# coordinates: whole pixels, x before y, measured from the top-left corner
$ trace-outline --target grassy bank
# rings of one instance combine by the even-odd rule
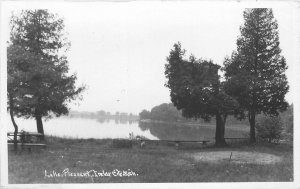
[[[184,144],[175,149],[174,144],[168,143],[160,143],[146,144],[145,148],[140,148],[139,144],[126,141],[120,141],[108,139],[97,140],[95,139],[66,139],[54,137],[47,137],[47,149],[43,150],[35,150],[31,153],[25,151],[17,154],[9,150],[9,183],[79,183],[128,182],[216,182],[273,181],[293,181],[293,159],[292,146],[285,144],[276,145],[262,144],[252,146],[245,144],[237,144],[224,148],[216,148],[212,146],[208,146],[204,147],[199,144]],[[190,154],[209,152],[215,152],[217,151],[231,151],[261,152],[276,155],[281,157],[282,161],[272,164],[242,164],[225,161],[208,162],[195,160]],[[98,177],[84,176],[89,170],[95,170]],[[59,174],[64,174],[69,176],[53,177]],[[92,171],[90,175],[96,174]]]

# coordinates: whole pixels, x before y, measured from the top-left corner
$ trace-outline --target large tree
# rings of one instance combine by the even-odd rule
[[[59,116],[63,114],[67,114],[69,110],[67,105],[71,100],[75,100],[85,88],[84,86],[78,87],[75,86],[76,74],[69,74],[68,62],[67,57],[63,54],[69,49],[70,44],[66,37],[64,30],[64,23],[57,15],[50,13],[46,10],[25,10],[16,15],[13,15],[11,19],[11,25],[10,42],[8,50],[8,77],[12,79],[8,83],[8,95],[15,106],[8,106],[17,116],[21,116],[27,118],[35,118],[38,132],[44,134],[42,117]]]
[[[177,109],[182,110],[183,117],[192,118],[202,118],[208,121],[212,116],[216,116],[216,134],[215,132],[216,145],[222,145],[226,144],[224,139],[226,118],[228,114],[232,114],[234,110],[238,105],[236,101],[224,92],[223,88],[225,82],[221,82],[218,73],[220,66],[211,61],[201,60],[196,60],[195,56],[190,56],[189,60],[184,59],[185,50],[181,50],[181,44],[179,43],[174,45],[174,49],[171,50],[168,58],[167,59],[168,62],[165,66],[165,75],[168,80],[166,85],[170,90],[171,101]]]
[[[255,123],[256,115],[263,112],[263,113],[271,115],[278,115],[278,112],[286,109],[288,105],[284,98],[289,89],[285,71],[287,69],[286,62],[283,56],[281,56],[281,49],[279,48],[278,25],[273,15],[272,9],[262,8],[254,8],[244,10],[244,24],[240,29],[241,34],[237,40],[237,51],[232,53],[231,58],[226,58],[224,64],[225,76],[228,81],[228,85],[226,85],[226,92],[236,98],[241,106],[241,108],[238,115],[242,117],[248,116],[250,124],[250,141],[255,143]]]

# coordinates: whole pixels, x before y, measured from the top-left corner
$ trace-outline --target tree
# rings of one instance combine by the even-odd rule
[[[105,117],[106,116],[106,112],[103,110],[99,110],[101,111],[97,111],[97,117]]]
[[[172,103],[164,103],[162,104],[161,104],[152,108],[151,111],[150,116],[151,114],[151,119],[155,120],[168,121],[176,121],[180,119],[181,117],[181,112],[176,109]]]
[[[26,61],[26,59],[20,59],[20,57],[26,55],[25,57],[29,57],[31,55],[30,54],[23,51],[19,48],[13,48],[13,46],[9,46],[7,51],[8,61],[7,67],[8,75],[7,81],[8,83],[7,87],[8,103],[8,108],[10,115],[14,128],[14,149],[16,152],[17,148],[17,140],[18,126],[14,118],[14,110],[16,111],[20,104],[19,105],[19,100],[18,95],[22,89],[21,87],[22,85],[22,81],[24,77],[25,76],[21,66],[22,61]],[[13,56],[15,55],[20,55],[18,56]]]
[[[178,110],[182,110],[182,115],[187,118],[202,118],[208,121],[212,116],[216,116],[216,135],[215,133],[216,145],[226,145],[224,138],[226,118],[228,114],[232,114],[234,109],[238,106],[236,101],[224,92],[223,87],[225,82],[221,82],[218,73],[220,66],[215,64],[211,61],[201,60],[196,60],[195,56],[190,56],[189,60],[183,59],[186,51],[181,49],[181,44],[179,43],[174,45],[174,49],[171,50],[167,60],[168,62],[165,66],[165,75],[168,80],[166,85],[170,90],[171,101]]]
[[[245,9],[244,14],[245,24],[240,28],[241,34],[237,40],[237,51],[232,53],[231,57],[225,59],[224,63],[225,77],[228,81],[228,85],[226,85],[226,91],[229,95],[233,96],[238,100],[241,107],[238,113],[239,117],[244,118],[246,111],[250,126],[250,141],[255,143],[255,121],[256,115],[262,112],[269,115],[278,115],[278,111],[282,111],[286,109],[288,105],[284,98],[289,88],[285,72],[287,68],[285,58],[279,54],[282,52],[279,46],[278,27],[277,22],[274,18],[272,9],[260,8],[256,8],[252,9]]]
[[[145,110],[141,110],[143,111],[139,113],[140,120],[147,119],[151,119],[151,115],[149,111]]]
[[[8,104],[8,108],[10,115],[14,128],[14,145],[15,151],[17,148],[17,140],[18,126],[15,121],[14,116],[15,115],[19,117],[22,116],[22,108],[25,107],[28,102],[32,96],[28,93],[28,89],[26,81],[29,76],[30,68],[36,68],[34,63],[38,62],[39,58],[32,53],[25,50],[19,46],[15,45],[10,45],[7,50],[7,68],[8,76],[7,80],[8,84],[7,86]]]
[[[69,69],[67,57],[63,54],[69,49],[70,44],[65,37],[63,20],[56,15],[50,13],[46,10],[27,10],[19,12],[20,14],[12,16],[10,24],[11,25],[10,42],[8,50],[8,69],[9,78],[14,78],[14,82],[8,82],[8,95],[13,97],[14,103],[18,106],[12,106],[8,107],[18,116],[29,118],[35,118],[38,132],[44,134],[42,117],[51,118],[53,115],[58,116],[69,113],[67,104],[80,96],[86,86],[76,87],[75,82],[77,78],[76,74],[68,74]],[[23,73],[18,75],[12,73]]]

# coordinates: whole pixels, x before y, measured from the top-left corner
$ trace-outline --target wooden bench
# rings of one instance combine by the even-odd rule
[[[224,138],[225,140],[229,139],[230,140],[248,140],[250,138],[234,138],[226,137],[228,138]]]
[[[36,139],[36,141],[41,141],[41,139],[44,135],[40,133],[28,132],[19,132],[18,131],[17,136],[19,139],[20,140],[31,141],[29,140]],[[9,132],[7,133],[8,141],[13,141],[14,139],[13,140],[14,134],[14,132]]]
[[[250,139],[248,138],[232,138],[228,137],[223,139],[227,140],[231,140],[234,141],[241,140],[245,140],[246,141]]]
[[[32,151],[31,149],[35,147],[40,148],[46,148],[46,144],[41,143],[42,139],[42,137],[45,135],[38,133],[26,132],[22,131],[24,132],[18,132],[17,135],[17,141],[16,141],[18,146],[21,146],[21,149],[24,150],[25,148],[29,150],[30,152]],[[14,132],[9,132],[7,133],[8,141],[7,139],[8,145],[14,145]]]
[[[195,141],[197,140],[193,141],[175,141],[175,144],[178,148],[179,146],[179,144],[182,143],[202,143],[202,145],[208,145],[206,144],[210,141],[208,140],[203,140]]]
[[[207,140],[152,140],[144,139],[140,139],[141,143],[141,144],[145,145],[145,142],[150,141],[156,141],[156,144],[158,144],[158,142],[170,142],[175,143],[175,146],[178,147],[179,147],[179,144],[182,143],[202,143],[202,145],[207,145],[207,143],[211,141]]]
[[[17,144],[19,147],[20,145],[22,150],[27,149],[28,149],[29,152],[32,152],[32,148],[36,147],[39,148],[45,149],[46,148],[46,144],[43,144],[39,143],[41,144],[33,143],[17,143]],[[14,143],[8,143],[8,145],[12,145],[13,147]]]

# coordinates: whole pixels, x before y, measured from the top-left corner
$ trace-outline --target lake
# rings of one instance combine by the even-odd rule
[[[215,125],[207,124],[200,125],[194,124],[186,125],[182,123],[171,124],[169,123],[157,123],[149,122],[151,123],[114,120],[100,120],[94,119],[74,118],[62,117],[60,118],[55,118],[45,121],[43,120],[45,134],[61,137],[74,138],[85,138],[83,139],[92,138],[100,139],[109,138],[129,138],[129,133],[133,133],[134,136],[142,136],[152,140],[156,139],[165,140],[189,140],[210,139],[214,139],[215,129]],[[17,118],[16,121],[19,127],[19,131],[24,130],[30,132],[37,132],[36,123],[33,119],[26,120]],[[226,128],[225,135],[227,137],[243,137],[244,131],[237,128]],[[7,129],[9,132],[13,132],[14,128],[9,118],[8,120],[9,124]]]

